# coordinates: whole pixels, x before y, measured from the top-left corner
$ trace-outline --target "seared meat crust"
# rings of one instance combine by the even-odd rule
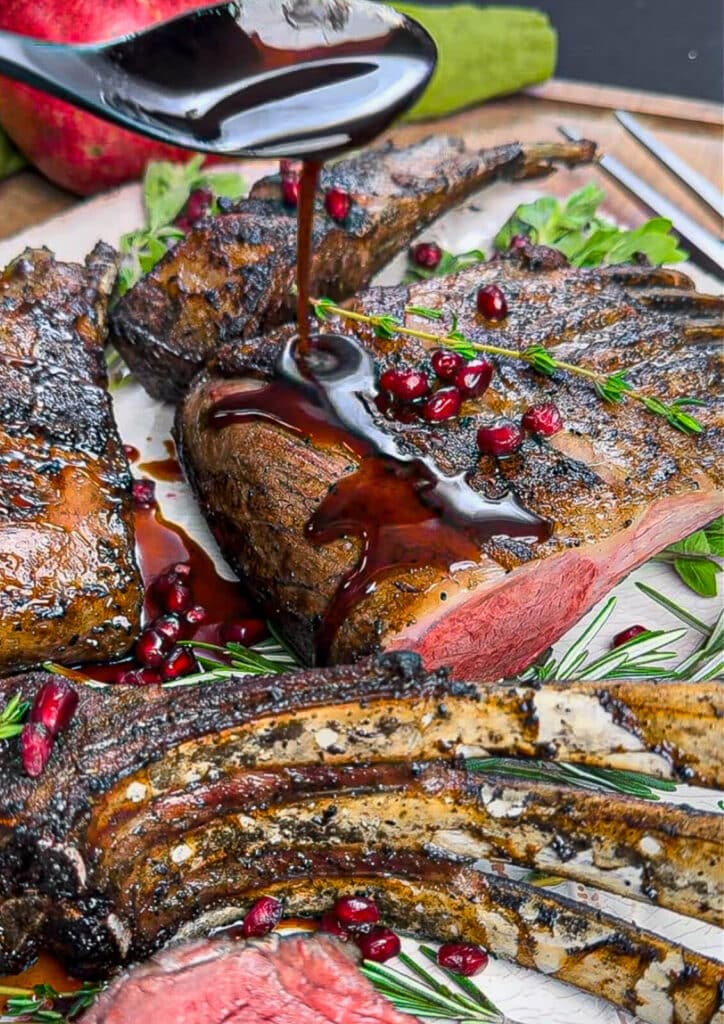
[[[56,262],[48,250],[27,250],[0,275],[0,676],[49,659],[66,663],[109,659],[126,652],[138,623],[143,589],[135,559],[129,467],[113,418],[104,361],[108,301],[116,275],[116,255],[108,246],[99,244],[82,266]]]
[[[482,264],[451,276],[407,285],[372,288],[348,301],[349,308],[368,314],[391,314],[413,329],[444,334],[456,312],[460,330],[472,340],[519,350],[538,343],[562,359],[606,373],[629,368],[632,385],[665,401],[694,395],[708,403],[696,412],[706,428],[700,436],[685,436],[635,402],[604,404],[587,381],[560,372],[550,379],[513,360],[499,359],[493,383],[480,399],[464,403],[461,417],[443,424],[402,424],[379,417],[379,427],[396,435],[403,451],[433,458],[442,474],[468,473],[471,486],[490,498],[512,489],[526,508],[554,524],[551,539],[538,545],[499,537],[483,545],[478,566],[446,570],[432,565],[394,569],[355,607],[336,635],[329,660],[342,663],[381,648],[419,650],[429,668],[447,664],[459,678],[494,679],[519,674],[623,577],[662,548],[709,522],[721,512],[724,451],[722,380],[721,299],[696,293],[687,277],[677,271],[634,266],[584,270],[557,266],[549,251],[530,248],[520,258]],[[359,468],[349,449],[316,442],[254,417],[216,429],[207,416],[215,403],[240,387],[253,387],[273,373],[276,360],[294,328],[284,327],[263,337],[223,348],[211,369],[200,375],[177,414],[177,437],[183,462],[207,519],[227,559],[308,663],[315,662],[317,631],[341,583],[360,558],[361,541],[353,536],[315,547],[304,528],[332,487]],[[480,424],[503,414],[517,420],[531,404],[554,400],[563,415],[566,429],[547,441],[529,436],[518,453],[501,461],[479,454],[475,438]],[[390,366],[415,366],[429,371],[430,346],[415,338],[379,339],[368,325],[333,318],[324,329],[355,335],[375,357],[378,372]],[[500,324],[487,322],[476,313],[476,289],[490,282],[501,286],[509,299],[509,314]],[[439,325],[407,311],[410,306],[446,309],[446,319]]]
[[[296,266],[296,212],[283,205],[278,175],[256,182],[250,197],[229,213],[205,219],[120,300],[112,316],[113,341],[150,395],[169,401],[179,401],[193,377],[227,338],[249,338],[274,325],[293,319]],[[563,143],[523,147],[518,143],[470,152],[458,138],[434,137],[402,150],[390,144],[323,168],[315,217],[313,289],[338,299],[347,297],[368,284],[375,272],[407,245],[424,226],[492,180],[502,177],[530,177],[549,173],[555,162],[581,163],[592,159],[595,147],[590,143]],[[334,222],[324,210],[323,193],[334,186],[351,194],[354,204],[344,226]]]

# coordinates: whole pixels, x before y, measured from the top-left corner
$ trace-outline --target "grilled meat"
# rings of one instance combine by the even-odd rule
[[[228,213],[203,221],[118,303],[112,317],[113,341],[151,396],[178,402],[195,374],[226,338],[252,337],[271,326],[293,319],[296,260],[296,213],[283,205],[279,177],[258,181],[247,200]],[[592,159],[595,147],[590,143],[564,143],[524,147],[516,143],[479,151],[468,151],[460,140],[437,136],[402,150],[389,145],[327,167],[322,171],[314,237],[313,288],[337,298],[347,297],[367,285],[373,276],[428,223],[488,183],[500,177],[529,177],[548,173],[556,162],[581,163]],[[336,224],[324,211],[322,192],[334,187],[344,189],[354,200],[345,225]]]
[[[63,662],[110,659],[128,648],[139,619],[143,591],[134,555],[130,471],[113,419],[103,355],[108,301],[116,275],[116,256],[108,246],[98,245],[83,266],[56,262],[48,250],[27,250],[0,275],[0,675],[51,659]]]
[[[187,1024],[411,1024],[411,1018],[396,1011],[356,969],[354,951],[327,936],[294,936],[257,942],[206,941],[172,947],[115,981],[84,1018],[84,1024],[134,1024],[148,1017]]]
[[[580,792],[543,786],[523,788],[508,780],[481,780],[438,765],[419,770],[385,762],[479,753],[541,754],[573,761],[671,772],[662,750],[663,737],[695,778],[717,781],[722,687],[717,684],[614,684],[604,692],[595,684],[551,685],[542,690],[450,684],[442,673],[425,677],[413,656],[396,654],[359,666],[216,684],[210,688],[82,690],[77,718],[60,738],[45,775],[34,781],[21,775],[17,746],[9,742],[0,751],[0,771],[7,784],[0,795],[0,895],[14,912],[0,913],[0,970],[15,969],[25,952],[41,941],[82,971],[99,974],[118,962],[148,954],[199,913],[218,910],[255,882],[250,874],[242,886],[240,872],[264,871],[266,848],[290,846],[278,878],[295,869],[306,879],[316,868],[317,848],[331,839],[349,852],[352,873],[371,855],[364,842],[402,854],[420,845],[449,872],[451,859],[507,850],[513,859],[550,868],[618,891],[625,887],[625,861],[640,878],[638,894],[680,910],[710,916],[721,897],[709,863],[721,846],[720,827],[708,814],[685,817],[675,808],[660,809],[610,797],[583,804]],[[28,676],[1,684],[0,703],[17,691],[30,698],[44,677]],[[590,725],[578,740],[567,724],[574,715]],[[499,814],[506,801],[521,804],[519,821]],[[380,825],[361,836],[354,823],[367,817]],[[324,812],[332,798],[350,817]],[[439,935],[451,935],[452,917]],[[588,806],[595,829],[584,821]]]
[[[538,343],[564,359],[608,373],[629,367],[631,384],[665,401],[692,395],[706,398],[708,405],[697,411],[706,428],[700,436],[685,436],[636,402],[604,405],[588,382],[570,375],[540,376],[525,364],[500,360],[492,384],[481,398],[465,402],[460,416],[443,424],[402,423],[376,413],[376,426],[404,452],[432,460],[442,475],[468,474],[468,484],[486,498],[512,491],[525,508],[553,525],[550,539],[531,543],[499,534],[478,546],[478,561],[442,565],[438,546],[415,552],[417,564],[392,564],[349,612],[325,651],[318,643],[342,587],[363,558],[359,526],[338,531],[346,536],[321,544],[312,540],[307,529],[327,497],[344,481],[349,496],[362,461],[355,452],[325,435],[314,437],[253,414],[221,426],[210,420],[211,410],[243,389],[260,388],[272,374],[292,327],[221,350],[215,369],[200,375],[178,413],[177,433],[182,459],[207,519],[229,562],[282,628],[304,660],[348,661],[381,648],[419,650],[428,668],[449,665],[457,678],[488,680],[515,676],[551,645],[624,576],[667,545],[701,527],[721,512],[724,457],[721,397],[712,386],[722,372],[720,299],[695,293],[688,278],[677,271],[629,267],[582,270],[556,266],[549,253],[531,248],[519,258],[484,264],[449,277],[402,286],[373,288],[347,303],[351,309],[368,314],[390,314],[417,330],[446,332],[406,309],[413,307],[443,308],[459,315],[459,329],[474,341],[519,349]],[[529,436],[517,454],[501,460],[479,454],[475,438],[480,424],[503,413],[517,420],[532,403],[555,401],[566,428],[546,442]],[[389,366],[429,367],[430,348],[416,338],[377,338],[369,325],[333,319],[324,329],[354,335],[374,357],[376,373]],[[475,312],[476,289],[491,282],[502,286],[511,308],[505,321],[492,325]]]

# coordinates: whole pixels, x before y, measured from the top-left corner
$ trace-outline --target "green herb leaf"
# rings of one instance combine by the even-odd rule
[[[0,740],[9,739],[18,735],[22,732],[24,719],[30,707],[30,702],[23,701],[19,693],[16,693],[7,703],[4,708],[0,711]]]
[[[721,552],[724,545],[724,517],[720,517],[705,529],[697,531],[680,542],[670,546],[665,550],[664,555],[673,557],[673,565],[680,578],[696,593],[704,597],[717,597],[717,577],[722,571],[722,567],[712,556],[721,557]],[[664,560],[671,560],[666,556]]]
[[[485,253],[477,248],[462,253],[456,254],[446,250],[442,250],[442,256],[437,266],[433,269],[422,268],[410,261],[405,279],[407,283],[416,279],[429,279],[449,275],[481,262],[485,260]]]

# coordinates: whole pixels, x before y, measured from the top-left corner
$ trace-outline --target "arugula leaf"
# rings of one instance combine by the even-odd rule
[[[185,236],[185,232],[178,222],[193,191],[202,188],[207,189],[214,195],[209,213],[219,213],[219,198],[235,200],[246,194],[246,181],[235,171],[216,170],[208,171],[202,167],[204,156],[196,155],[186,163],[159,161],[148,163],[143,183],[143,197],[146,214],[146,223],[144,227],[128,233],[121,238],[120,247],[123,257],[117,285],[118,296],[122,295],[157,264],[177,240]]]
[[[671,234],[671,222],[662,217],[653,218],[637,229],[627,231],[598,216],[597,211],[606,195],[596,183],[590,183],[571,195],[563,205],[553,197],[545,196],[533,202],[520,205],[495,237],[494,244],[498,250],[506,250],[515,234],[526,234],[533,243],[551,246],[561,250],[573,266],[590,267],[604,264],[613,265],[629,261],[637,254],[645,255],[654,265],[684,260],[687,254],[679,248],[676,237]]]
[[[724,515],[714,521],[705,528],[694,533],[680,542],[668,547],[658,559],[665,561],[671,561],[680,578],[696,593],[704,597],[716,597],[718,592],[717,577],[722,571],[722,566],[714,559],[724,557]]]

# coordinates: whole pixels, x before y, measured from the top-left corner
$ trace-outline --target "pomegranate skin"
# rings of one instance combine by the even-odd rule
[[[51,737],[55,737],[70,723],[78,705],[79,695],[69,681],[59,675],[43,685],[36,696],[29,717],[29,723],[42,724]]]
[[[265,936],[275,929],[281,920],[283,908],[281,901],[271,897],[261,897],[252,906],[244,918],[242,925],[242,933],[245,938],[256,938]]]
[[[187,160],[191,154],[187,151],[156,142],[116,126],[29,86],[0,76],[0,124],[26,157],[54,183],[79,195],[91,195],[141,177],[148,160]],[[33,0],[3,0],[0,4],[0,29],[52,42],[89,43],[113,39],[196,8],[210,5],[211,0]]]

